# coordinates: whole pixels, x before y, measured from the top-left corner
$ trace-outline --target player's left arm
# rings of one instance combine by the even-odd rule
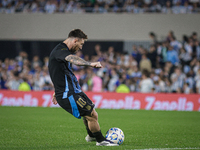
[[[65,57],[65,60],[70,62],[70,63],[74,64],[78,66],[89,66],[97,68],[101,68],[103,66],[99,63],[101,62],[90,62],[86,61],[83,59],[77,56],[73,55],[69,55]]]

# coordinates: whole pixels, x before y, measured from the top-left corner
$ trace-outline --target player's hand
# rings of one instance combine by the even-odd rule
[[[55,98],[55,94],[54,92],[52,101],[55,106],[57,103],[56,96]]]
[[[100,62],[93,62],[92,64],[91,62],[91,67],[98,68],[102,68],[102,66]]]

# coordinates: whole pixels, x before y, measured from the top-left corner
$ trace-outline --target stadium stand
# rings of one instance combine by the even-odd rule
[[[101,61],[103,68],[99,69],[95,69],[72,66],[79,81],[83,91],[96,91],[94,92],[108,91],[113,92],[122,84],[129,88],[130,92],[149,92],[158,93],[162,92],[167,93],[200,93],[200,49],[198,33],[194,32],[190,35],[184,35],[182,41],[177,41],[173,31],[169,31],[164,41],[157,41],[155,32],[149,35],[153,35],[151,39],[151,44],[149,48],[133,45],[133,49],[131,53],[122,52],[118,52],[111,46],[108,50],[104,51],[101,50],[101,45],[94,46],[98,49],[94,53],[90,58],[88,55],[83,55],[80,50],[76,55],[90,61]],[[7,58],[0,60],[0,89],[18,90],[20,85],[23,81],[29,83],[31,90],[39,91],[44,90],[54,90],[48,72],[48,57],[44,57],[42,61],[38,56],[34,56],[32,60],[28,59],[28,54],[22,50],[15,59]],[[141,86],[146,85],[146,88]]]
[[[10,14],[11,13],[136,13],[134,14],[143,13],[161,13],[168,14],[172,13],[175,14],[198,13],[200,12],[200,4],[199,0],[1,0],[0,3],[0,13]]]

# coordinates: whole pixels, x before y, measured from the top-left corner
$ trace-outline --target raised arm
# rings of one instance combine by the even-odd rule
[[[90,66],[91,64],[91,63],[86,61],[79,57],[75,55],[68,55],[65,59],[66,61],[70,61],[69,62],[78,66]]]
[[[69,62],[78,66],[89,66],[97,68],[101,68],[103,66],[99,63],[101,62],[88,62],[81,58],[77,56],[73,55],[68,55],[65,59],[66,61],[70,61]]]

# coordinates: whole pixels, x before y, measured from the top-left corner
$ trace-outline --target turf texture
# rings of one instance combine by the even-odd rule
[[[103,150],[108,149],[117,150],[152,149],[164,150],[167,149],[200,149],[200,112],[167,111],[126,110],[104,109],[96,109],[99,116],[99,121],[102,132],[104,135],[109,128],[114,127],[118,127],[122,129],[125,135],[125,140],[123,144],[118,147],[97,147],[93,141],[88,143],[85,141],[86,131],[82,119],[77,119],[63,110],[62,108],[25,107],[0,107],[0,150],[68,150],[66,149],[74,150]]]

